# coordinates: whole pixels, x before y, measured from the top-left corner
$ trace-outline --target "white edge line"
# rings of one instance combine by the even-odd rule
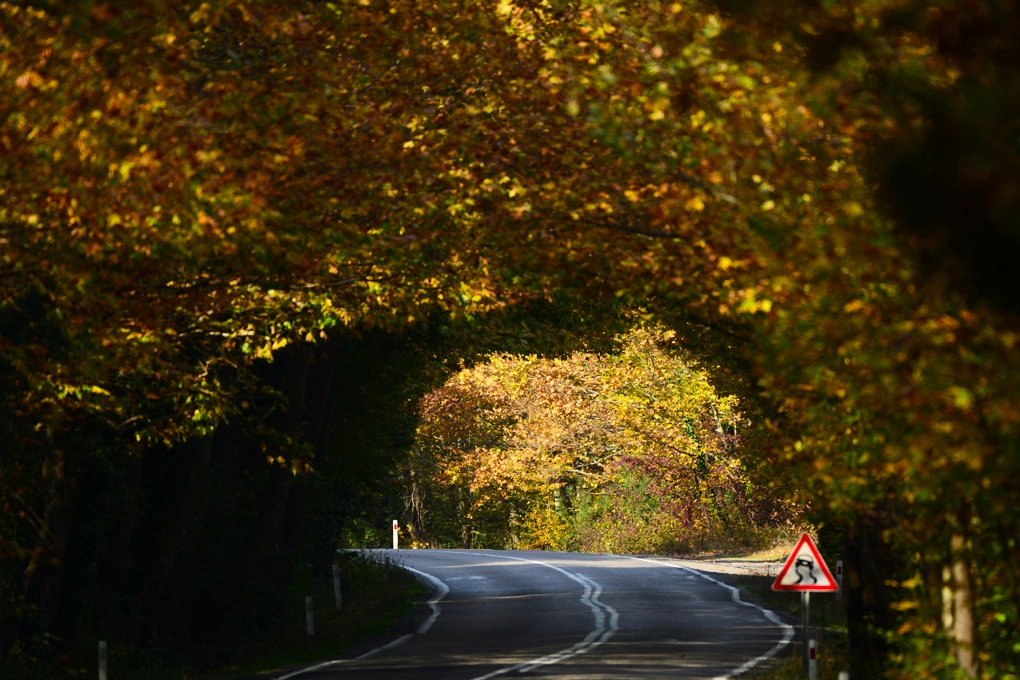
[[[382,652],[398,647],[412,638],[413,634],[409,633],[401,636],[384,645],[373,649],[353,659],[337,659],[304,668],[276,678],[276,680],[287,680],[302,674],[312,672],[354,660],[363,660],[371,658]],[[440,615],[441,610],[438,604],[449,592],[449,587],[435,576],[401,564],[399,566],[423,577],[437,587],[437,594],[428,602],[432,615],[418,627],[417,634],[425,634]]]
[[[438,603],[441,600],[449,593],[449,587],[443,582],[435,576],[401,564],[400,566],[424,578],[437,587],[437,593],[433,598],[429,600],[430,611],[432,611],[431,616],[419,626],[417,633],[422,634],[426,633],[441,613],[441,609]]]
[[[746,662],[736,669],[726,674],[718,676],[712,680],[728,680],[748,671],[758,664],[774,656],[788,644],[794,636],[794,627],[780,620],[775,613],[758,605],[740,600],[739,589],[709,576],[695,569],[681,565],[673,564],[656,560],[625,555],[618,555],[629,559],[643,561],[690,572],[731,591],[731,595],[734,602],[760,610],[768,620],[782,627],[784,632],[783,639],[762,655]]]
[[[414,634],[407,633],[380,647],[371,650],[361,655],[357,656],[354,660],[362,660],[371,658],[382,652],[396,647],[402,644],[411,638]]]
[[[568,648],[531,660],[498,669],[472,680],[485,680],[514,671],[523,673],[544,665],[550,665],[587,652],[609,640],[618,629],[619,613],[613,608],[597,599],[603,588],[593,580],[581,574],[573,574],[560,567],[545,562],[518,557],[452,550],[448,552],[493,558],[520,561],[546,567],[559,572],[582,586],[584,590],[580,600],[592,609],[596,627],[581,641]],[[608,631],[605,626],[606,612],[610,614]]]

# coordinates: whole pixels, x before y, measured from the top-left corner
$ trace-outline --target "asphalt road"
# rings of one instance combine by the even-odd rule
[[[405,550],[385,552],[413,571],[433,589],[429,612],[412,631],[355,659],[341,659],[279,674],[278,680],[372,679],[483,680],[502,677],[583,678],[675,678],[726,679],[739,676],[779,652],[793,637],[794,630],[773,613],[740,601],[737,590],[698,572],[664,562],[623,556],[529,551]]]

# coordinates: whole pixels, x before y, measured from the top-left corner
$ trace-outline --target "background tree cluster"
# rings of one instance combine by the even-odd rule
[[[422,398],[416,441],[405,473],[411,536],[421,546],[560,549],[608,552],[691,552],[710,549],[744,550],[763,547],[790,530],[797,513],[770,489],[757,487],[741,464],[742,448],[755,439],[756,426],[741,412],[735,396],[718,396],[706,371],[670,345],[675,333],[656,327],[636,328],[619,338],[617,353],[575,352],[562,359],[498,355],[461,372]]]
[[[517,307],[567,294],[600,308],[645,307],[708,365],[728,367],[712,377],[745,404],[758,403],[770,435],[747,466],[759,484],[795,489],[817,522],[845,527],[852,643],[858,668],[907,677],[1016,674],[1020,614],[1017,367],[1018,156],[1016,142],[1018,19],[1013,4],[994,2],[680,2],[477,0],[26,2],[0,3],[0,525],[3,654],[18,653],[57,630],[69,645],[92,585],[108,578],[121,612],[146,604],[172,576],[195,543],[208,467],[231,470],[231,432],[240,433],[250,475],[226,497],[242,500],[219,561],[268,575],[296,562],[305,520],[319,512],[312,479],[344,480],[345,466],[322,446],[335,360],[343,366],[342,344],[376,332],[431,335],[448,324],[464,324],[458,342],[425,344],[437,357],[489,334],[521,349],[505,322]],[[87,557],[96,545],[126,545],[137,560]],[[128,528],[88,521],[108,502]],[[443,379],[434,375],[395,400],[405,404]],[[95,470],[106,470],[116,495],[103,494]],[[134,581],[117,578],[116,565],[130,565]]]

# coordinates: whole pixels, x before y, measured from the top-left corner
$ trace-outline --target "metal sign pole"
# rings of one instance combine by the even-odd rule
[[[803,675],[805,678],[809,677],[809,668],[810,664],[809,653],[809,617],[810,606],[809,604],[810,592],[806,591],[801,591],[802,607],[802,637],[803,659]]]

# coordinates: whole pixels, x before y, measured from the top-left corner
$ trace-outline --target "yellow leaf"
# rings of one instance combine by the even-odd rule
[[[854,300],[844,305],[844,312],[848,313],[852,313],[861,310],[866,305],[860,300]]]
[[[966,388],[959,386],[954,386],[947,390],[951,402],[958,408],[964,410],[968,410],[972,407],[974,399],[973,394]]]
[[[202,3],[198,10],[194,11],[190,16],[190,22],[195,23],[205,20],[209,17],[209,11],[211,7],[209,3]]]
[[[904,611],[917,608],[920,606],[920,602],[916,601],[906,601],[896,602],[890,605],[890,608],[897,611]]]

